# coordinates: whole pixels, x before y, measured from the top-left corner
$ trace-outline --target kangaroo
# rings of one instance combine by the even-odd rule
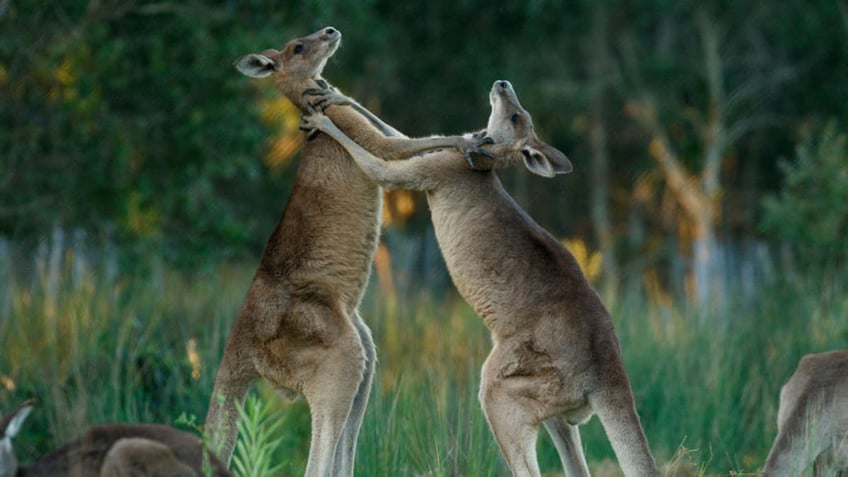
[[[357,311],[369,274],[378,239],[382,202],[382,189],[359,169],[341,146],[323,134],[305,141],[292,191],[279,223],[269,239],[258,268],[224,350],[205,423],[221,459],[229,463],[237,435],[235,402],[242,401],[251,383],[262,376],[283,394],[302,393],[310,406],[312,432],[306,476],[351,476],[353,472],[356,441],[368,399],[377,355],[370,331]],[[308,36],[290,41],[282,50],[271,49],[237,58],[234,66],[247,77],[274,79],[279,91],[304,112],[311,97],[335,89],[320,76],[326,63],[340,45],[341,32],[329,26]],[[477,149],[476,142],[459,136],[408,139],[348,97],[345,105],[327,105],[326,113],[358,141],[385,150],[384,159],[404,158],[418,150],[452,147],[469,154]]]
[[[812,467],[814,476],[848,475],[848,350],[805,355],[800,361],[794,373],[781,389],[777,419],[778,433],[766,460],[763,475],[770,477],[799,476]]]
[[[0,445],[0,477],[176,477],[199,477],[204,475],[202,471],[203,450],[198,436],[163,425],[145,424],[115,424],[95,426],[76,439],[25,467],[19,467],[12,448],[11,439],[17,434],[33,406],[33,401],[28,401],[0,421],[0,431],[3,435]],[[223,463],[206,450],[215,477],[231,477]]]
[[[201,477],[192,468],[178,460],[169,447],[156,441],[145,438],[120,438],[111,447],[104,458],[100,473],[100,477],[134,477],[142,475],[153,477]]]
[[[540,476],[535,447],[539,423],[543,423],[555,443],[567,476],[589,476],[577,426],[596,413],[600,418],[626,476],[641,477],[658,475],[639,419],[611,319],[598,294],[590,286],[573,256],[551,235],[529,217],[504,190],[494,170],[522,161],[531,172],[547,177],[572,171],[571,164],[563,153],[537,139],[529,113],[522,108],[509,81],[495,81],[490,94],[492,110],[485,132],[467,136],[495,144],[488,150],[495,157],[465,162],[461,154],[447,149],[402,161],[386,162],[377,159],[384,151],[361,146],[342,132],[329,117],[316,113],[305,117],[302,128],[319,130],[339,142],[370,177],[382,185],[426,191],[436,236],[453,281],[460,293],[482,318],[492,334],[493,347],[483,366],[479,398],[489,425],[514,476]],[[345,101],[328,93],[324,103],[338,104]]]

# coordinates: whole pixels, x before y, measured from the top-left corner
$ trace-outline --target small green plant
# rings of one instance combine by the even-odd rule
[[[204,432],[203,426],[197,423],[197,417],[193,414],[187,414],[184,412],[176,419],[175,424],[190,428],[200,435],[199,440],[202,450],[204,451],[202,455],[202,472],[205,477],[211,477],[214,472],[208,452],[210,448],[211,444],[208,434]]]
[[[239,438],[237,442],[232,467],[238,477],[268,477],[280,473],[282,469],[282,464],[274,464],[274,456],[281,443],[281,439],[272,437],[280,434],[279,430],[283,420],[271,414],[268,409],[255,394],[251,394],[243,405],[235,403],[240,416],[239,429]]]

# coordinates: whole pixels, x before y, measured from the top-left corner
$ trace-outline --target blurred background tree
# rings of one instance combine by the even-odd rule
[[[845,1],[717,2],[527,1],[434,0],[429,2],[347,1],[342,0],[187,2],[116,0],[71,1],[52,4],[26,0],[3,0],[0,9],[0,235],[23,251],[33,248],[56,230],[82,231],[93,249],[114,245],[122,256],[157,256],[166,262],[192,270],[229,259],[257,256],[285,204],[300,144],[296,111],[265,82],[243,79],[230,65],[238,55],[280,45],[329,24],[344,32],[344,44],[324,71],[327,78],[410,136],[467,131],[483,127],[488,113],[486,94],[494,79],[512,80],[526,108],[533,113],[539,135],[571,156],[576,172],[554,180],[539,179],[517,170],[501,174],[508,188],[542,225],[561,237],[578,237],[603,256],[600,283],[612,291],[625,283],[643,286],[646,270],[656,274],[655,285],[699,304],[722,304],[723,284],[756,257],[751,244],[801,241],[804,234],[787,234],[774,225],[757,228],[763,216],[762,198],[792,184],[776,165],[804,141],[801,131],[834,118],[844,125],[848,106],[848,12]],[[388,239],[396,267],[446,286],[421,195],[398,192],[388,196]],[[804,230],[814,218],[810,214],[793,217],[794,230]],[[770,202],[766,223],[791,223],[777,218],[777,202]],[[798,192],[780,195],[785,217],[787,201],[796,201]],[[836,229],[819,233],[839,241]],[[841,253],[837,244],[822,253]],[[838,154],[832,147],[814,154]]]
[[[845,132],[834,121],[821,128],[812,128],[797,148],[796,157],[791,161],[782,162],[781,166],[784,176],[784,185],[780,193],[767,197],[764,203],[765,209],[762,222],[764,232],[783,241],[796,257],[803,273],[841,273],[848,257],[848,247],[845,242],[848,232],[848,185],[848,145]]]

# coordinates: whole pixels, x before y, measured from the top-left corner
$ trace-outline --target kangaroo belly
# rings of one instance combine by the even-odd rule
[[[304,149],[295,184],[281,221],[268,243],[263,259],[263,265],[267,273],[278,277],[293,289],[292,294],[305,287],[330,291],[344,303],[350,305],[346,311],[351,312],[360,299],[370,274],[371,265],[377,246],[382,205],[382,190],[366,177],[347,154],[330,138],[322,135],[307,143]]]

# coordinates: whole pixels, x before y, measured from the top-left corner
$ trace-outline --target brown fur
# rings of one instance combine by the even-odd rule
[[[538,140],[529,114],[521,107],[509,82],[497,81],[490,95],[493,109],[486,131],[495,144],[491,149],[496,159],[479,159],[469,168],[461,154],[448,150],[392,163],[381,162],[365,149],[380,157],[384,151],[364,144],[362,148],[343,134],[328,118],[318,115],[307,117],[303,127],[320,129],[344,145],[364,171],[383,185],[426,191],[436,235],[452,278],[461,295],[469,302],[490,329],[494,346],[483,367],[480,397],[488,422],[514,476],[539,476],[535,447],[538,425],[542,422],[554,440],[568,476],[588,475],[577,426],[594,413],[598,414],[626,476],[655,476],[658,472],[640,424],[611,319],[599,297],[586,280],[573,256],[551,235],[530,218],[503,189],[493,169],[522,161],[533,172],[548,177],[571,170],[571,165],[562,153]]]
[[[163,425],[151,424],[115,424],[94,426],[76,439],[24,467],[18,467],[11,445],[11,439],[16,434],[32,407],[32,403],[28,402],[0,421],[0,431],[4,437],[3,444],[0,448],[0,476],[5,477],[171,477],[190,477],[202,475],[202,458],[203,452],[198,436]],[[214,477],[231,477],[224,464],[207,451]]]
[[[370,331],[357,311],[369,274],[378,239],[382,190],[359,169],[343,148],[327,136],[319,134],[305,143],[293,188],[281,220],[268,241],[262,259],[224,351],[205,422],[222,459],[230,460],[237,435],[235,402],[242,401],[250,384],[261,376],[283,393],[304,393],[312,413],[312,439],[306,476],[352,475],[356,441],[370,390],[376,354]],[[331,87],[320,76],[327,59],[334,53],[342,35],[334,28],[325,28],[311,35],[291,41],[282,49],[247,55],[236,61],[236,68],[250,77],[273,77],[281,93],[304,111],[309,108],[308,100],[323,101],[304,94]],[[346,107],[323,102],[328,115],[360,142],[384,149],[384,159],[409,156],[410,146],[429,148],[473,146],[474,142],[459,137],[410,139],[388,137],[384,134],[400,134],[346,97]]]
[[[158,442],[149,439],[132,437],[120,439],[114,443],[106,455],[100,473],[100,477],[138,477],[142,476],[155,477],[198,477],[202,474],[196,473],[192,468],[178,460],[170,448]]]
[[[809,354],[802,357],[795,372],[781,389],[777,421],[778,433],[765,463],[764,475],[774,477],[802,475],[805,470],[812,467],[816,476],[848,475],[848,351],[833,351],[817,354]]]

